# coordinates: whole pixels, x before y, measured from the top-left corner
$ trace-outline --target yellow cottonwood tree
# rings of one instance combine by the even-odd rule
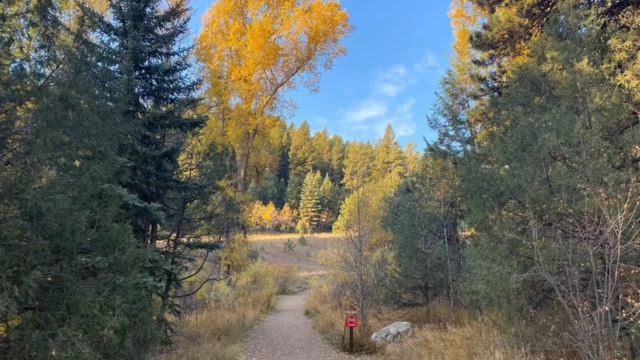
[[[452,46],[454,53],[450,60],[453,70],[460,76],[469,76],[468,70],[473,58],[477,56],[477,52],[472,48],[470,40],[473,31],[478,30],[482,17],[485,15],[483,10],[476,6],[469,0],[452,0],[450,7],[449,15],[453,32],[453,36],[454,40]]]
[[[295,109],[294,103],[283,96],[284,92],[297,88],[300,84],[313,91],[317,91],[321,72],[332,67],[334,59],[346,53],[346,49],[339,41],[353,30],[345,10],[341,9],[338,1],[308,0],[220,0],[213,3],[203,17],[203,29],[196,39],[195,48],[196,57],[202,64],[203,78],[207,86],[205,94],[213,113],[209,133],[228,144],[234,151],[238,167],[237,188],[243,191],[251,154],[251,146],[258,134],[274,126],[273,115],[287,114]]]

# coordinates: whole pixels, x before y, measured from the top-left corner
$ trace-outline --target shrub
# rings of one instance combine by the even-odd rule
[[[260,255],[260,251],[258,249],[252,248],[248,253],[248,257],[251,262],[255,262],[259,259]]]
[[[283,246],[283,252],[286,253],[291,253],[295,252],[296,245],[290,239],[286,241]]]
[[[175,347],[169,352],[156,356],[156,360],[201,359],[237,359],[242,357],[242,347],[238,342],[254,324],[261,320],[265,315],[274,309],[276,301],[276,295],[282,291],[289,291],[289,287],[297,270],[292,266],[286,267],[275,265],[265,265],[259,261],[250,265],[244,270],[233,275],[230,284],[225,281],[216,282],[212,285],[203,287],[195,296],[203,300],[203,305],[192,312],[186,314],[181,318],[177,329],[179,336],[175,336]]]
[[[303,236],[305,235],[301,235],[299,239],[298,238],[298,243],[302,246],[307,246],[308,244],[308,243],[305,237]]]

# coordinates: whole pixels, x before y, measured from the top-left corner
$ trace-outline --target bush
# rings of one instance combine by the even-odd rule
[[[305,235],[301,235],[299,239],[298,238],[298,243],[302,246],[307,246],[308,244],[308,243],[305,237],[303,236]]]
[[[274,309],[276,302],[276,294],[292,293],[295,284],[297,269],[294,265],[285,266],[275,265],[266,265],[259,261],[250,265],[244,271],[234,274],[229,284],[225,281],[217,282],[210,286],[205,286],[195,296],[199,298],[204,298],[203,305],[192,312],[185,314],[180,320],[177,330],[179,336],[175,336],[175,347],[169,352],[156,356],[156,360],[167,360],[190,359],[194,360],[215,359],[237,359],[242,358],[242,347],[239,340],[244,338],[248,330],[268,313]]]
[[[260,255],[260,253],[258,249],[253,248],[248,252],[248,256],[249,260],[253,263],[257,261],[259,259]]]

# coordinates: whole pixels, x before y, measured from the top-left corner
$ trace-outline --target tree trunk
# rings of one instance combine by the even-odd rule
[[[452,324],[455,323],[454,298],[454,294],[452,277],[451,270],[451,259],[449,245],[447,229],[444,212],[444,205],[442,200],[441,202],[441,218],[443,229],[445,248],[446,252],[447,272],[447,277],[449,288],[449,299],[450,313]]]
[[[236,190],[239,192],[244,192],[246,187],[246,180],[250,157],[251,149],[252,144],[257,134],[258,129],[255,126],[253,130],[245,134],[244,141],[242,145],[241,144],[242,149],[238,155],[237,162],[237,169]]]

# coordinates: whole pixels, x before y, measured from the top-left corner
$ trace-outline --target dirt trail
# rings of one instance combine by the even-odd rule
[[[319,334],[312,330],[310,320],[304,316],[303,309],[308,290],[295,295],[284,296],[279,299],[275,312],[268,316],[252,333],[245,347],[246,360],[344,360],[353,358],[345,354],[341,354],[324,344]]]

